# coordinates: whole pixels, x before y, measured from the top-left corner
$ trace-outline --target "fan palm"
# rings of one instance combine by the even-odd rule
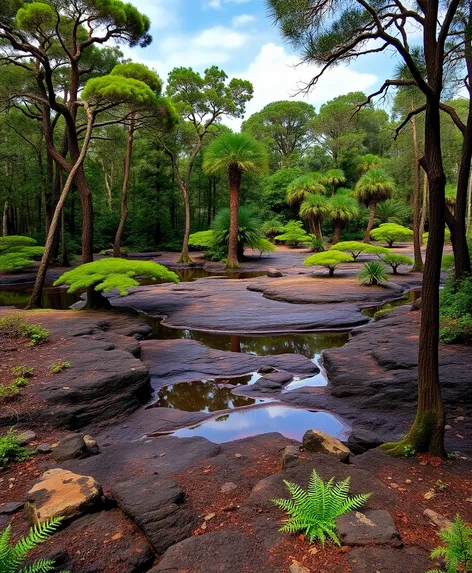
[[[366,154],[360,157],[359,166],[359,170],[361,174],[364,174],[372,169],[376,169],[380,168],[382,160],[379,156],[372,154]]]
[[[303,202],[300,207],[300,216],[303,218],[308,219],[311,232],[314,233],[319,241],[323,241],[321,226],[322,219],[328,215],[328,201],[323,195],[317,194],[310,194]]]
[[[237,238],[238,244],[237,248],[238,254],[238,260],[244,255],[244,246],[250,246],[254,248],[258,245],[263,237],[260,222],[254,213],[248,207],[241,206],[238,211],[238,227]],[[229,239],[231,231],[231,213],[229,208],[223,208],[216,215],[212,225],[212,231],[217,245],[226,246],[229,244]]]
[[[331,169],[325,173],[324,178],[326,181],[326,183],[332,185],[332,191],[334,195],[338,186],[346,182],[346,178],[343,171],[340,169]]]
[[[373,228],[375,219],[376,207],[379,202],[390,198],[395,188],[395,183],[391,177],[382,169],[371,169],[362,176],[356,185],[356,195],[359,201],[369,206],[370,210],[368,223],[364,238],[364,242],[370,242],[370,234]]]
[[[242,174],[246,172],[263,173],[268,169],[268,155],[263,145],[245,133],[236,134],[231,132],[227,132],[211,142],[204,155],[203,168],[207,174],[214,174],[220,172],[228,172],[230,191],[230,226],[227,263],[226,268],[230,269],[239,268],[238,251],[238,217],[240,193]]]
[[[323,183],[324,179],[321,174],[315,172],[298,177],[290,183],[287,189],[287,202],[291,205],[297,204],[303,202],[309,196],[313,194],[321,194],[325,193],[325,188]]]
[[[328,205],[328,217],[333,221],[334,227],[334,231],[333,244],[337,244],[340,239],[340,234],[343,227],[351,220],[355,218],[359,215],[359,208],[358,203],[354,198],[344,194],[337,194],[330,198]]]

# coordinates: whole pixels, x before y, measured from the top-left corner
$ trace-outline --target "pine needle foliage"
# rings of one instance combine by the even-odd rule
[[[313,469],[309,482],[307,491],[295,483],[284,481],[292,497],[291,499],[274,499],[273,502],[288,515],[284,525],[280,529],[280,531],[292,533],[302,532],[310,543],[319,540],[324,547],[325,540],[330,540],[337,545],[341,545],[336,530],[336,518],[350,511],[359,509],[364,505],[371,494],[362,494],[349,496],[350,476],[342,481],[335,483],[333,477],[326,483],[320,478],[315,469]]]
[[[177,275],[163,266],[150,261],[139,261],[114,258],[108,258],[81,265],[65,273],[55,281],[54,285],[69,285],[68,293],[92,287],[99,292],[106,292],[117,289],[123,297],[128,294],[128,289],[140,285],[136,278],[143,278],[168,282],[179,283]]]
[[[40,544],[48,540],[51,535],[56,531],[62,522],[62,518],[52,518],[52,519],[31,528],[28,534],[22,538],[15,544],[10,544],[12,529],[10,524],[0,535],[0,573],[48,573],[54,571],[55,569],[53,560],[41,559],[29,565],[25,565],[24,563],[29,553]]]
[[[472,528],[466,524],[459,514],[457,514],[451,527],[439,533],[439,537],[445,545],[438,547],[431,552],[430,559],[444,558],[447,564],[445,571],[438,569],[430,570],[426,573],[456,573],[460,571],[464,573],[472,572]]]

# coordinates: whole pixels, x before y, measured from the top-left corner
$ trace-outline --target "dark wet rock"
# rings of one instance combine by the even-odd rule
[[[276,371],[277,370],[273,367],[269,366],[263,366],[259,368],[257,372],[261,374],[266,374],[271,373]]]
[[[163,554],[168,547],[190,536],[196,524],[196,518],[185,503],[185,493],[175,480],[167,477],[151,476],[146,475],[113,485],[111,489],[111,494],[122,511],[132,519],[144,533],[157,554]]]
[[[84,516],[78,519],[62,531],[54,534],[54,539],[47,543],[41,553],[41,557],[52,559],[61,570],[69,570],[75,573],[113,573],[119,571],[125,573],[140,573],[148,568],[154,560],[154,554],[148,542],[136,526],[118,509],[114,509]],[[53,550],[49,549],[49,544],[53,542],[58,549]],[[80,540],[80,551],[74,550],[77,544],[76,540]],[[64,549],[60,549],[61,545],[70,547],[70,554]]]
[[[209,277],[192,283],[172,284],[139,287],[132,289],[127,297],[111,296],[111,305],[132,308],[156,317],[165,316],[165,324],[177,328],[186,328],[231,333],[260,332],[281,332],[310,330],[318,328],[339,328],[356,326],[368,322],[368,318],[361,313],[358,305],[349,303],[295,304],[270,300],[259,293],[246,288],[253,284],[253,280],[227,280],[223,290],[220,282]],[[273,285],[286,279],[274,279],[264,278],[267,284]],[[332,292],[336,289],[327,289],[325,280],[319,288],[327,292]],[[356,299],[362,301],[364,294]],[[313,282],[311,288],[316,287]],[[388,298],[384,292],[383,297]],[[211,312],[206,311],[211,307]]]
[[[294,445],[290,445],[285,447],[282,455],[281,464],[282,470],[287,468],[299,459],[301,455],[300,448]]]
[[[52,448],[51,444],[47,443],[42,443],[36,448],[36,452],[40,454],[48,454],[52,452]]]
[[[417,362],[420,314],[409,312],[409,307],[402,307],[384,315],[381,319],[353,332],[350,341],[343,347],[326,350],[323,354],[324,364],[330,382],[325,391],[337,400],[329,404],[336,411],[335,403],[339,403],[342,409],[348,407],[356,411],[361,426],[376,432],[383,441],[399,438],[405,431],[405,421],[414,419],[417,401]],[[453,418],[460,407],[467,416],[472,412],[472,387],[468,370],[464,366],[472,361],[472,351],[470,347],[457,345],[441,345],[439,353],[441,389],[448,417]],[[458,438],[454,431],[446,435],[447,448],[470,454],[472,441]],[[468,422],[462,430],[461,435],[472,431],[472,423]]]
[[[419,573],[425,571],[432,565],[428,558],[428,552],[414,547],[403,549],[402,550],[382,547],[366,547],[364,548],[357,548],[347,553],[346,557],[353,573]]]
[[[36,439],[36,433],[30,430],[28,430],[21,433],[18,438],[18,444],[21,446],[25,446]]]
[[[396,498],[394,492],[387,487],[369,471],[362,470],[352,465],[340,463],[337,458],[321,454],[313,454],[307,459],[300,459],[294,462],[282,472],[267,477],[259,481],[254,487],[244,508],[250,512],[257,511],[270,512],[274,510],[273,498],[288,498],[289,494],[283,480],[299,483],[304,489],[307,485],[314,467],[323,480],[328,480],[333,476],[336,482],[351,476],[350,494],[372,493],[364,509],[381,509],[394,503]]]
[[[285,354],[274,356],[257,356],[248,354],[211,349],[200,343],[192,340],[179,339],[177,340],[147,340],[142,342],[142,359],[149,368],[154,387],[182,382],[213,378],[229,378],[242,376],[255,371],[264,366],[285,370],[284,377],[288,377],[287,371],[294,375],[311,375],[320,371],[309,359],[297,354]],[[274,373],[266,376],[273,376]]]
[[[336,522],[339,538],[342,545],[353,546],[362,546],[374,544],[381,545],[389,545],[395,547],[401,546],[401,540],[400,535],[389,512],[385,510],[371,510],[363,511],[359,510],[348,513],[339,517]]]
[[[194,571],[198,573],[210,572],[219,573],[233,573],[247,571],[257,571],[261,573],[274,573],[278,570],[268,562],[268,555],[261,545],[254,536],[245,535],[236,531],[218,531],[195,537],[192,537],[181,542],[167,550],[157,567],[153,568],[149,573],[179,573],[183,571]]]
[[[350,450],[337,439],[330,436],[325,433],[318,430],[308,430],[304,435],[302,441],[304,449],[309,452],[327,454],[338,458],[342,461],[348,463],[350,455]]]
[[[24,502],[7,502],[0,506],[0,515],[10,515],[16,513],[21,510],[24,506]]]
[[[107,447],[103,446],[101,455],[79,460],[71,460],[63,464],[65,468],[92,476],[105,486],[110,487],[114,484],[129,479],[129,475],[144,474],[152,475],[156,473],[160,476],[166,476],[181,472],[204,460],[212,458],[220,453],[221,447],[203,438],[196,437],[190,438],[178,438],[170,436],[163,436],[134,442],[123,442]]]
[[[375,448],[381,445],[383,441],[378,435],[373,432],[366,430],[359,429],[354,431],[348,438],[347,445],[351,451],[354,455],[358,455],[363,453],[370,449]]]
[[[78,434],[70,434],[61,439],[57,445],[53,450],[53,459],[59,463],[67,460],[84,458],[89,455],[89,451],[82,435]]]
[[[266,374],[258,380],[254,384],[255,389],[268,390],[278,390],[282,389],[285,385],[293,380],[293,377],[290,373],[282,371],[277,371],[275,372]]]

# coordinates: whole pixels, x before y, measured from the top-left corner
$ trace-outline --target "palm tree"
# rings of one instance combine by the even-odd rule
[[[308,219],[311,232],[315,234],[318,240],[323,241],[323,238],[321,228],[321,221],[328,213],[328,202],[325,196],[320,194],[310,194],[303,202],[300,207],[300,216],[303,218]]]
[[[333,244],[337,244],[340,239],[340,234],[343,227],[351,220],[355,218],[359,215],[359,209],[358,202],[352,197],[346,194],[337,194],[330,198],[328,205],[328,217],[333,221],[334,227],[334,231]]]
[[[245,133],[239,133],[227,132],[211,142],[204,155],[203,168],[207,174],[214,174],[220,172],[227,172],[229,177],[230,195],[230,226],[227,263],[225,268],[230,269],[239,268],[238,251],[238,217],[241,179],[244,172],[263,173],[268,169],[269,161],[268,155],[263,145]]]
[[[305,175],[299,176],[290,183],[287,189],[287,202],[291,205],[302,203],[311,194],[325,194],[325,188],[323,183],[324,179],[321,173],[314,172]]]
[[[372,154],[366,154],[360,157],[359,168],[361,175],[365,174],[367,172],[372,169],[380,169],[382,161],[380,157],[376,155]]]
[[[333,195],[335,194],[338,186],[346,182],[346,178],[343,171],[340,169],[331,169],[325,173],[324,178],[327,184],[332,185]]]
[[[358,200],[370,208],[369,219],[363,242],[370,242],[370,234],[373,228],[377,203],[390,198],[395,188],[395,183],[391,177],[382,169],[370,169],[359,179],[355,189]]]

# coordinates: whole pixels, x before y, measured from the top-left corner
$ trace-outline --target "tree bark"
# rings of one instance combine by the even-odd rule
[[[420,228],[420,234],[422,245],[423,243],[423,235],[425,231],[426,214],[428,207],[428,182],[427,173],[423,170],[423,193],[421,213]]]
[[[239,211],[240,189],[242,173],[238,166],[232,165],[229,169],[230,202],[230,227],[229,232],[228,255],[226,265],[226,269],[239,269],[238,250],[238,239],[239,223],[238,219]]]
[[[127,150],[125,158],[124,173],[121,202],[121,216],[114,243],[113,254],[114,257],[121,257],[121,242],[124,229],[128,215],[127,193],[130,174],[132,156],[134,139],[135,125],[135,115],[133,112],[130,117],[130,122],[128,135]]]
[[[414,271],[423,271],[424,266],[423,265],[421,246],[422,241],[420,225],[421,221],[420,202],[420,181],[421,173],[420,156],[418,146],[416,122],[416,118],[413,116],[411,120],[412,131],[414,152],[414,186],[413,209],[413,233],[414,255],[414,263],[411,270]]]
[[[375,215],[377,203],[376,201],[371,201],[369,205],[370,210],[368,223],[364,237],[364,242],[366,243],[370,243],[370,234],[374,226]]]
[[[469,178],[468,196],[467,217],[467,221],[466,228],[467,236],[469,236],[471,230],[471,226],[472,218],[471,219],[472,211],[472,173]]]
[[[54,237],[65,201],[74,180],[83,163],[89,145],[93,127],[94,119],[94,114],[87,104],[85,106],[87,117],[87,129],[81,151],[69,174],[65,183],[60,197],[55,208],[45,245],[45,249],[40,264],[28,308],[37,308],[41,307],[42,299],[42,292],[44,285],[48,265],[53,245]]]
[[[4,203],[3,213],[2,222],[2,233],[3,237],[8,235],[8,200],[5,200]]]
[[[342,225],[340,221],[338,219],[336,222],[335,220],[334,233],[333,240],[333,244],[337,244],[340,240],[340,236],[342,228]]]

